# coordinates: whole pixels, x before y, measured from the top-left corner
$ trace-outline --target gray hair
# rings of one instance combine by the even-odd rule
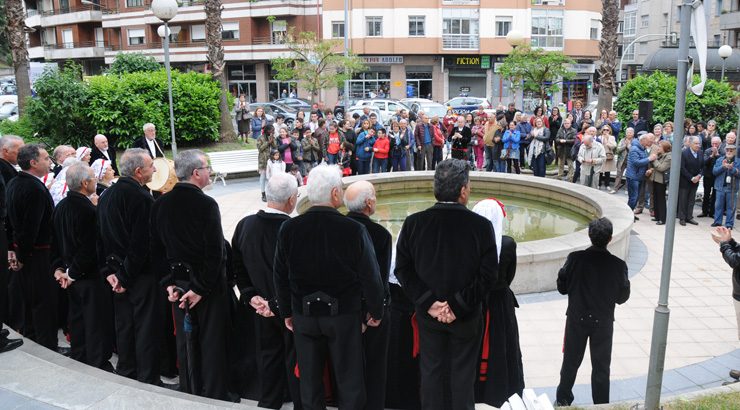
[[[712,125],[717,126],[717,124],[715,120],[710,120],[707,122],[707,126]]]
[[[659,123],[654,125],[653,130],[657,129],[661,129],[662,131],[663,127],[662,124]]]
[[[584,134],[582,138],[582,142],[586,142],[587,141],[592,142],[594,137],[588,134]],[[593,128],[592,126],[591,128]]]
[[[278,173],[273,175],[267,182],[265,190],[265,195],[268,202],[273,202],[279,204],[285,204],[292,196],[296,194],[298,186],[296,178],[288,173]]]
[[[79,191],[82,186],[83,182],[90,179],[95,177],[92,168],[88,165],[82,162],[78,162],[68,168],[65,174],[65,181],[70,191]]]
[[[67,145],[58,145],[54,150],[52,156],[57,160],[59,160],[60,156],[64,153],[65,150],[70,150],[68,149],[74,150],[73,146]]]
[[[182,151],[180,152],[175,159],[175,172],[179,181],[185,181],[189,180],[195,170],[203,167],[202,161],[204,157],[207,163],[208,159],[206,155],[203,151],[195,149]]]
[[[696,136],[690,136],[690,141],[688,141],[692,144],[696,142],[700,142],[700,137]]]
[[[7,134],[9,135],[5,135],[0,138],[0,149],[4,149],[8,148],[18,142],[22,143],[23,139],[19,136],[13,135]]]
[[[151,155],[146,150],[139,148],[130,148],[125,151],[121,157],[119,164],[119,171],[121,176],[128,177],[133,177],[137,168],[143,168],[145,165],[145,159]]]
[[[648,139],[654,139],[654,134],[650,133],[646,133],[639,136],[639,141],[642,141]]]
[[[153,124],[151,123],[147,123],[143,125],[143,131],[146,131],[148,129],[156,129],[156,126]]]
[[[713,142],[717,141],[721,142],[721,138],[717,136],[711,138],[711,142]]]
[[[441,162],[435,167],[434,184],[434,197],[439,201],[455,202],[459,199],[462,187],[468,184],[469,180],[469,169],[467,161],[456,159],[449,159]]]
[[[365,209],[367,200],[376,196],[372,184],[367,184],[363,184],[358,186],[359,191],[358,191],[356,196],[352,200],[348,200],[346,192],[345,191],[344,199],[345,205],[349,211],[361,213]]]
[[[307,184],[307,190],[309,201],[313,204],[327,204],[331,202],[331,193],[333,189],[342,187],[342,171],[338,166],[322,164],[312,169],[309,174]]]

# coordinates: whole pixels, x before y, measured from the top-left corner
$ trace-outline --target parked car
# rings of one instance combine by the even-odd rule
[[[368,100],[358,100],[357,102],[350,110],[362,109],[365,106],[369,106],[376,107],[380,112],[379,120],[384,124],[388,124],[392,116],[396,114],[396,111],[400,108],[410,111],[409,107],[399,101],[387,99],[372,99]]]
[[[477,110],[479,106],[483,105],[484,109],[488,109],[493,108],[489,101],[484,98],[474,97],[455,97],[445,103],[446,106],[452,108],[456,114],[466,114],[473,111]]]
[[[17,104],[18,100],[18,99],[17,95],[0,95],[0,106],[3,106],[7,104]]]
[[[311,108],[311,103],[305,99],[297,98],[282,98],[273,101],[274,104],[285,105],[293,108],[297,110],[309,112]]]
[[[295,121],[298,110],[288,106],[278,104],[270,103],[251,103],[249,106],[250,111],[253,113],[256,108],[261,107],[264,109],[265,113],[268,117],[275,117],[279,114],[282,114],[285,118],[285,122],[288,126],[292,128],[293,122]],[[269,121],[272,123],[272,120]]]
[[[398,101],[410,107],[415,103],[431,103],[435,102],[429,99],[421,98],[405,98]]]
[[[349,118],[353,117],[356,112],[359,116],[365,115],[364,114],[364,107],[360,107],[356,106],[357,107],[350,108],[349,111],[348,118]],[[370,113],[375,113],[378,118],[382,118],[381,110],[376,107],[372,106],[368,106],[370,110]],[[358,127],[361,125],[357,123],[356,122],[355,126]]]
[[[411,104],[411,112],[416,116],[420,110],[422,111],[430,117],[438,116],[441,120],[446,115],[448,107],[444,105],[438,103],[432,102],[424,102],[418,103]]]
[[[7,119],[12,116],[17,115],[18,115],[18,105],[14,103],[9,103],[11,104],[6,104],[0,107],[0,120],[4,120]]]

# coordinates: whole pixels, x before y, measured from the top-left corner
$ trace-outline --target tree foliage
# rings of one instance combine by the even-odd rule
[[[341,42],[337,40],[319,40],[314,32],[301,32],[296,34],[291,29],[287,36],[287,47],[291,53],[290,57],[272,60],[272,67],[277,73],[274,78],[281,81],[297,81],[311,94],[313,102],[322,89],[342,86],[345,80],[351,79],[354,74],[367,70],[361,59],[352,53],[346,57],[342,54],[337,52],[341,46]]]
[[[170,143],[169,108],[167,96],[167,83],[165,70],[90,77],[87,81],[82,81],[80,67],[69,63],[63,70],[48,70],[36,83],[39,98],[32,100],[28,114],[29,120],[42,139],[52,145],[69,144],[76,146],[91,144],[92,137],[98,132],[107,135],[113,144],[121,148],[129,147],[135,139],[141,137],[143,123],[152,122],[158,129],[162,140],[166,145]],[[184,73],[172,71],[175,130],[178,142],[210,142],[219,140],[219,111],[220,85],[209,75],[194,72]]]
[[[640,100],[653,100],[653,123],[661,123],[674,120],[674,110],[676,99],[676,77],[662,72],[657,71],[648,76],[640,74],[626,83],[621,89],[614,109],[618,112],[621,121],[628,121],[631,117],[631,112],[638,107]],[[686,117],[695,121],[704,121],[713,120],[717,122],[719,131],[723,134],[729,132],[736,124],[737,117],[734,111],[733,99],[738,97],[738,93],[734,92],[728,83],[708,79],[702,95],[697,96],[690,92],[687,93],[686,106]],[[699,81],[698,76],[695,76],[694,83]]]
[[[546,51],[540,48],[533,48],[528,45],[519,45],[504,59],[498,71],[502,77],[510,79],[512,83],[512,88],[518,88],[537,93],[540,97],[544,108],[545,101],[548,93],[557,93],[560,89],[557,83],[574,78],[574,74],[565,65],[575,63],[572,59],[566,56],[562,52]]]
[[[127,73],[144,72],[151,72],[160,70],[162,67],[153,57],[138,53],[118,53],[115,58],[108,71],[108,73],[118,75]]]

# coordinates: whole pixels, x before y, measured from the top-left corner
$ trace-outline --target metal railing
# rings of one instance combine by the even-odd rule
[[[260,37],[253,37],[252,41],[252,45],[281,45],[285,44],[287,39],[286,36],[264,36]]]
[[[83,42],[71,42],[67,43],[47,44],[43,46],[45,50],[64,49],[87,48],[93,47],[97,47],[101,48],[105,47],[104,42],[100,41],[87,41]]]
[[[37,12],[43,16],[61,15],[78,12],[91,11],[103,11],[106,7],[99,5],[81,5],[83,6],[61,8],[53,10],[40,10]]]
[[[459,34],[443,34],[442,39],[442,49],[479,49],[479,35]]]

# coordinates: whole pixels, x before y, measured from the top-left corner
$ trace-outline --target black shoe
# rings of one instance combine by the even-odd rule
[[[160,380],[160,383],[157,384],[157,386],[162,387],[166,389],[177,391],[179,391],[180,386],[179,383],[165,383]]]
[[[5,339],[4,344],[0,345],[0,353],[2,353],[10,351],[15,349],[24,344],[22,339]]]
[[[9,331],[6,329],[0,329],[0,338],[7,338],[9,335]]]
[[[636,216],[634,216],[634,222],[639,221],[639,218]]]
[[[656,218],[651,218],[651,221],[658,221],[658,219]]]
[[[708,215],[704,213],[699,213],[701,214],[697,215],[698,218],[707,217]]]
[[[661,221],[657,221],[656,224],[657,225],[665,225],[665,222]]]
[[[693,218],[686,221],[686,222],[693,225],[698,225],[698,224],[697,220],[696,222]]]
[[[67,347],[58,346],[56,350],[57,352],[58,353],[66,357],[69,357],[71,353],[71,348]]]
[[[261,199],[263,202],[267,202],[265,193],[263,191],[262,193]]]
[[[681,226],[686,226],[686,221],[682,220],[680,220],[679,223]]]
[[[731,377],[737,380],[740,380],[740,370],[730,370],[729,374],[730,376]]]
[[[713,223],[709,226],[713,227],[717,227],[722,225],[718,223],[717,223]]]

